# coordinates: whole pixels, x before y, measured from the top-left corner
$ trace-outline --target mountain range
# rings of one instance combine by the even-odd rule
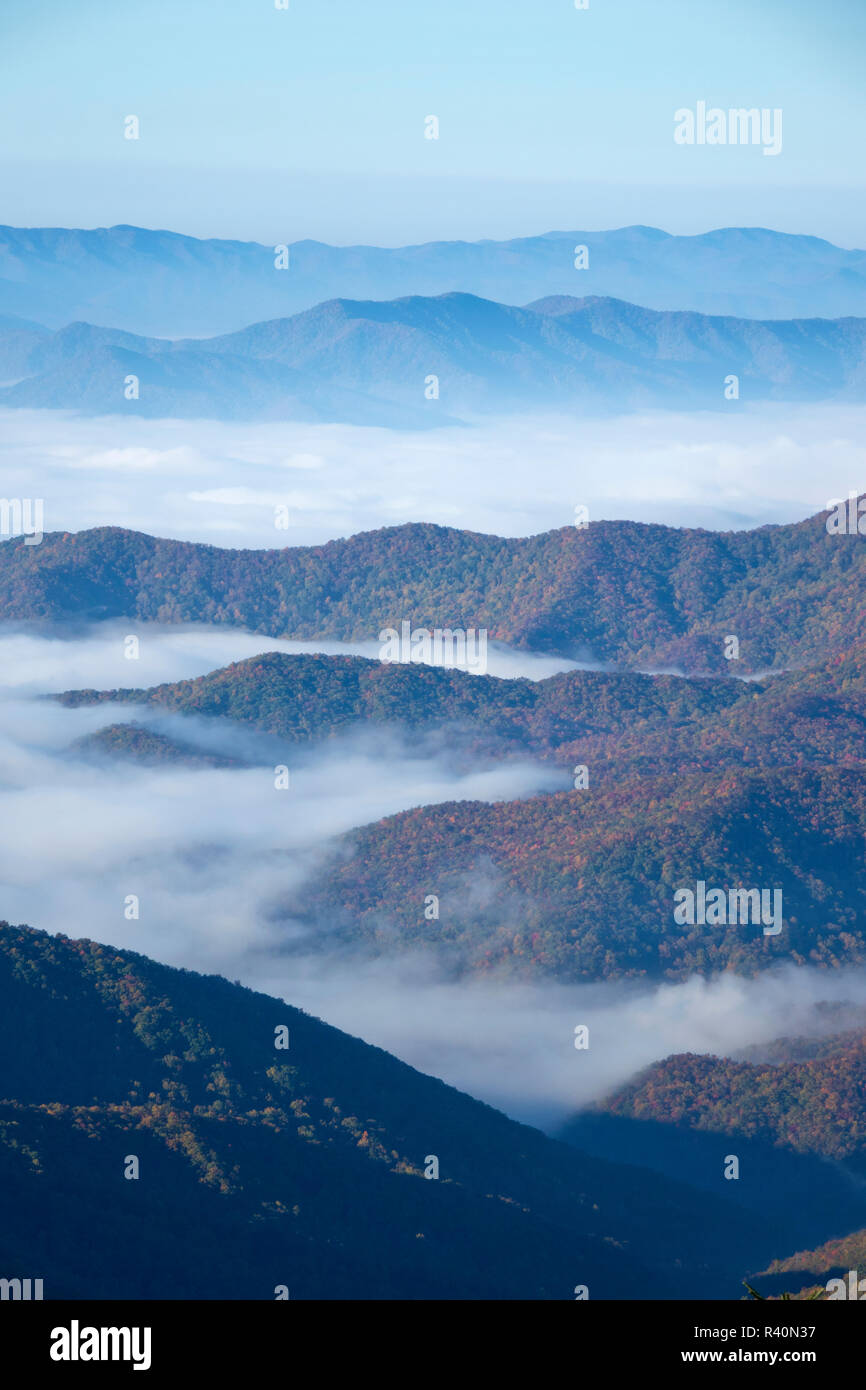
[[[509,539],[425,524],[390,527],[311,547],[237,551],[150,536],[114,527],[45,535],[40,544],[28,545],[20,535],[0,545],[0,608],[5,620],[72,625],[107,619],[225,624],[276,637],[377,641],[379,632],[407,621],[415,628],[485,629],[489,637],[522,649],[637,668],[748,675],[816,664],[866,646],[866,549],[861,535],[829,532],[825,513],[800,522],[745,531],[717,532],[620,521],[571,526],[527,538]],[[740,643],[737,659],[726,658],[731,635]]]
[[[382,663],[368,658],[268,652],[195,679],[162,685],[151,689],[81,690],[65,692],[55,698],[68,707],[114,703],[226,720],[275,737],[290,748],[318,744],[362,726],[392,733],[438,733],[444,743],[473,749],[476,757],[538,754],[569,765],[576,744],[619,737],[628,723],[643,740],[675,718],[679,724],[703,729],[712,710],[724,710],[744,699],[744,687],[736,681],[692,682],[675,677],[581,671],[562,673],[543,680],[480,678],[465,671],[416,664]],[[117,735],[134,725],[116,725]]]
[[[104,706],[107,724],[73,751],[206,768],[236,764],[178,733],[186,716],[304,748],[361,729],[422,734],[477,761],[522,755],[588,765],[589,786],[513,801],[422,806],[353,831],[336,842],[328,871],[271,906],[271,923],[291,922],[284,949],[308,951],[323,921],[331,948],[388,955],[429,950],[452,972],[576,982],[757,972],[782,963],[834,970],[866,962],[866,907],[859,868],[865,836],[866,643],[861,536],[830,534],[823,514],[789,526],[726,534],[609,522],[513,541],[427,526],[396,527],[313,548],[231,552],[109,528],[0,545],[0,604],[5,618],[73,636],[86,620],[215,622],[282,636],[374,637],[384,625],[483,625],[504,642],[616,663],[620,670],[567,671],[536,683],[350,657],[266,653],[200,678],[149,688],[66,691],[62,704]],[[285,1284],[293,1297],[568,1298],[584,1282],[594,1297],[739,1298],[746,1278],[766,1294],[807,1293],[866,1261],[862,1214],[866,1124],[863,1028],[777,1048],[769,1058],[668,1057],[548,1138],[276,1000],[103,945],[0,926],[0,1255],[3,1278],[50,1272],[49,1297],[270,1297]],[[780,889],[784,898],[782,933],[766,937],[759,926],[674,925],[673,891],[702,879],[710,886]],[[175,721],[170,740],[156,728],[111,723],[121,705]],[[741,634],[740,681],[723,654],[725,632]],[[292,1046],[274,1061],[274,1028],[285,1022]],[[676,663],[696,677],[621,669]],[[738,1184],[722,1177],[730,1153],[743,1165]],[[427,892],[439,898],[435,925],[423,917]],[[430,1154],[441,1160],[439,1181],[424,1179]],[[140,1179],[123,1178],[131,1154],[140,1161]]]
[[[448,988],[589,986],[627,1009],[632,993],[734,975],[819,983],[866,964],[866,563],[862,534],[837,534],[823,512],[796,523],[733,533],[606,521],[513,540],[426,524],[397,525],[314,546],[232,551],[109,527],[0,544],[0,614],[5,624],[71,642],[98,623],[218,624],[272,638],[377,643],[384,628],[483,630],[492,642],[588,665],[532,682],[369,658],[266,651],[200,677],[144,687],[118,650],[119,686],[42,697],[87,715],[55,714],[51,727],[90,731],[54,753],[62,776],[98,795],[147,766],[154,815],[179,768],[191,801],[219,781],[234,825],[238,784],[262,785],[252,767],[324,763],[346,749],[422,756],[462,777],[510,760],[532,767],[543,794],[416,805],[385,818],[322,834],[313,870],[282,843],[269,859],[267,904],[247,882],[288,985],[336,961],[366,985],[382,969],[447,981]],[[441,1299],[619,1299],[742,1298],[746,1279],[766,1296],[823,1294],[828,1278],[866,1272],[866,1014],[855,1002],[817,1005],[821,1036],[783,1038],[735,1056],[667,1055],[546,1135],[278,999],[106,944],[0,923],[0,1279],[44,1278],[46,1298]],[[0,228],[0,407],[157,418],[317,422],[422,429],[532,412],[593,415],[658,408],[736,412],[758,402],[862,402],[866,385],[866,252],[754,227],[678,237],[648,227],[394,248],[228,242],[122,226],[91,230]],[[677,919],[673,908],[682,889],[775,896],[772,923]],[[209,839],[188,855],[208,873],[220,849]],[[417,1001],[407,983],[404,1028]]]
[[[153,719],[172,712],[220,721],[273,737],[261,750],[265,763],[277,741],[285,750],[319,745],[356,729],[438,737],[438,746],[478,760],[533,755],[569,767],[581,760],[592,765],[597,783],[657,775],[661,766],[679,774],[719,768],[861,766],[866,748],[866,647],[816,666],[751,681],[579,670],[560,673],[542,680],[482,678],[464,671],[346,656],[268,652],[199,677],[145,689],[71,690],[54,697],[66,706],[135,705]],[[116,724],[81,741],[95,748],[105,745],[134,757],[158,752],[142,742],[143,730],[133,722]],[[170,740],[151,729],[149,736],[164,754]]]
[[[269,737],[258,758],[264,764],[353,731],[420,737],[462,766],[515,756],[548,758],[580,776],[569,791],[495,803],[465,801],[417,808],[354,830],[336,843],[328,873],[281,902],[278,914],[305,929],[297,949],[307,950],[327,924],[327,939],[366,952],[426,951],[455,973],[508,973],[579,981],[645,975],[678,979],[724,969],[752,972],[783,962],[834,968],[866,962],[866,907],[856,866],[866,826],[862,771],[866,762],[866,646],[850,644],[822,663],[755,681],[574,670],[535,682],[348,657],[267,653],[193,680],[144,689],[70,691],[56,698],[68,706],[105,705],[107,725],[79,746],[92,754],[188,763],[190,750],[174,725],[169,739],[159,732],[159,718],[188,716]],[[764,889],[781,894],[780,930],[767,934],[761,922],[674,925],[675,892],[701,882],[724,889]],[[158,726],[110,722],[117,705],[131,705]],[[427,892],[436,892],[440,915],[432,933],[421,909]]]
[[[66,409],[85,413],[228,419],[294,419],[427,428],[498,414],[539,411],[601,413],[663,406],[680,410],[737,408],[736,402],[860,400],[866,385],[866,318],[765,321],[643,308],[614,298],[556,296],[518,307],[460,293],[382,301],[329,300],[293,316],[257,323],[226,335],[200,339],[157,339],[76,321],[54,332],[14,318],[0,321],[0,364],[7,384],[0,387],[0,406]]]
[[[723,228],[695,236],[673,236],[654,227],[634,226],[605,231],[561,231],[505,241],[439,242],[407,247],[331,246],[312,241],[287,243],[288,268],[275,270],[276,248],[255,243],[195,238],[172,232],[125,225],[90,230],[0,227],[0,312],[56,328],[77,320],[159,337],[205,336],[229,332],[257,320],[288,316],[334,298],[386,300],[460,292],[507,303],[523,303],[549,296],[605,296],[637,302],[651,308],[761,319],[866,316],[866,251],[842,249],[818,238],[781,233],[761,228]],[[585,269],[575,269],[575,260],[588,261]],[[586,247],[586,257],[575,256],[577,247]]]

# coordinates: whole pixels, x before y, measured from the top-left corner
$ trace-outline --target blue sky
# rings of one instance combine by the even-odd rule
[[[595,228],[639,221],[686,233],[721,225],[764,225],[827,236],[843,245],[864,245],[863,149],[866,132],[866,4],[861,0],[590,0],[589,10],[577,11],[572,0],[293,0],[283,12],[269,0],[74,0],[4,0],[0,17],[1,222],[94,226],[122,222],[273,242],[309,236],[330,241],[393,244],[447,237],[517,236],[559,227]],[[697,103],[783,109],[783,153],[772,159],[755,147],[679,147],[673,141],[673,112]],[[123,140],[123,118],[132,113],[142,122],[139,141]],[[440,140],[424,140],[424,118],[439,116]]]

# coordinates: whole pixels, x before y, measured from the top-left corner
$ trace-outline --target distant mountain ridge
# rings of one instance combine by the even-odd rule
[[[766,321],[647,309],[612,297],[552,297],[518,307],[455,292],[431,298],[417,296],[387,301],[330,300],[290,317],[258,322],[230,334],[200,339],[155,339],[77,321],[54,332],[0,320],[0,361],[8,384],[0,387],[0,406],[65,409],[88,413],[231,419],[293,419],[427,428],[490,415],[550,411],[596,414],[659,407],[682,409],[737,409],[737,402],[859,400],[866,396],[866,318]]]
[[[360,246],[332,247],[316,241],[285,242],[289,250],[289,269],[275,270],[275,247],[251,242],[195,238],[173,232],[123,225],[92,230],[0,227],[0,311],[57,328],[73,320],[85,320],[146,335],[179,337],[226,333],[258,320],[293,314],[335,297],[388,300],[408,295],[432,296],[457,291],[507,303],[524,303],[551,295],[604,295],[661,308],[764,319],[866,315],[866,250],[844,250],[816,237],[791,235],[761,228],[723,228],[695,236],[674,236],[653,227],[631,226],[605,231],[559,231],[502,241],[440,242],[397,248]],[[575,250],[587,247],[588,269],[575,269]]]

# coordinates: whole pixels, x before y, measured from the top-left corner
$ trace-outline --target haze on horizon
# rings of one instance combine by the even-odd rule
[[[289,0],[288,8],[230,0],[152,0],[136,18],[132,44],[127,9],[97,0],[60,8],[49,0],[6,0],[0,24],[6,60],[0,92],[0,127],[16,137],[0,154],[5,222],[25,226],[139,225],[274,243],[309,238],[340,244],[398,245],[447,238],[511,238],[558,227],[651,224],[689,235],[716,226],[757,225],[820,236],[850,247],[862,240],[866,196],[859,176],[866,110],[862,81],[866,12],[858,0],[817,7],[808,0],[730,0],[722,7],[709,0],[593,0],[585,11],[564,0],[538,8],[523,0],[443,0],[431,8],[383,0],[359,7],[351,0]],[[698,102],[784,111],[784,143],[779,158],[766,159],[756,147],[678,147],[672,138],[674,111]],[[140,120],[140,139],[124,140],[124,120],[132,113]],[[434,113],[440,121],[440,139],[424,139],[425,120]]]

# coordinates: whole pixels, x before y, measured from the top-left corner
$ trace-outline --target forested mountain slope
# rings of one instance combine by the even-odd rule
[[[379,632],[407,620],[416,628],[485,629],[490,637],[523,648],[642,667],[680,668],[688,672],[748,673],[813,664],[866,644],[866,544],[859,534],[828,534],[825,513],[798,523],[737,532],[711,532],[628,522],[598,522],[582,530],[573,526],[523,539],[506,539],[420,523],[388,528],[317,546],[256,551],[227,550],[112,528],[46,535],[38,546],[17,537],[0,546],[0,611],[5,619],[56,623],[116,618],[145,621],[218,623],[282,637],[378,640]],[[733,634],[740,644],[737,662],[725,659],[726,639]]]
[[[131,952],[5,925],[0,930],[0,1256],[4,1277],[45,1277],[45,1297],[229,1297],[273,1299],[277,1285],[287,1285],[292,1298],[573,1298],[575,1284],[588,1284],[591,1297],[734,1296],[738,1271],[779,1251],[777,1233],[683,1186],[635,1169],[593,1160],[273,998],[209,977],[164,967]],[[275,1048],[276,1029],[288,1028],[288,1050]],[[424,1178],[433,1155],[439,1160],[439,1179]],[[137,1157],[139,1177],[123,1176]]]

